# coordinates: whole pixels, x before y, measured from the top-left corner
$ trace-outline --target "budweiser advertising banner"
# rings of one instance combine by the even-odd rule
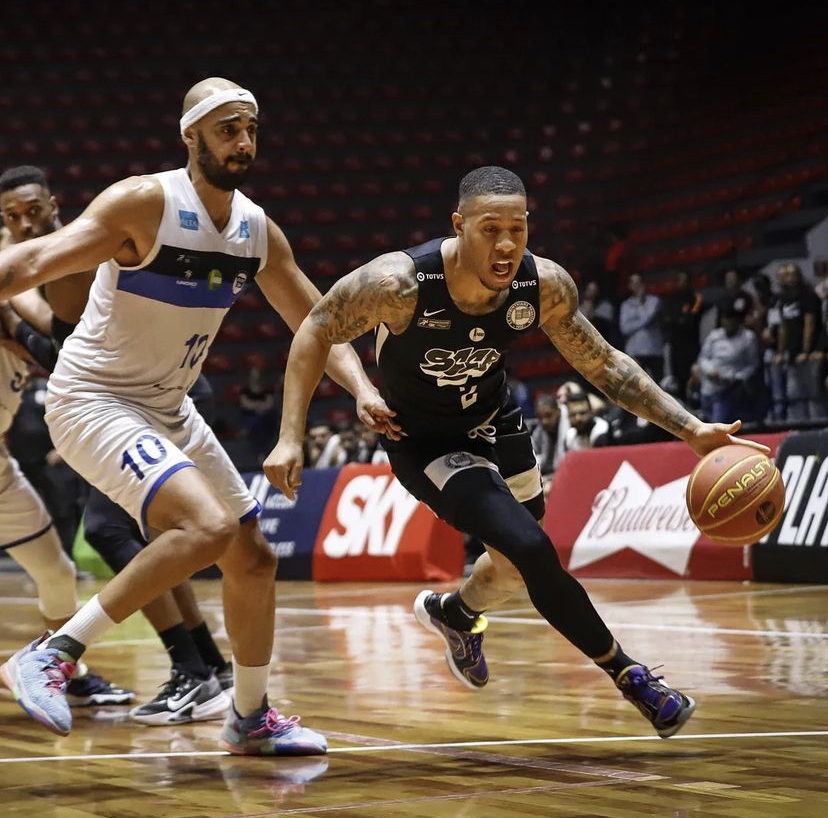
[[[739,547],[713,543],[701,534],[689,518],[685,501],[685,490],[690,473],[698,460],[686,444],[678,442],[619,447],[606,447],[568,453],[561,463],[547,499],[545,529],[556,546],[564,565],[575,575],[599,577],[719,579],[752,579],[751,546]],[[781,440],[787,433],[751,436],[771,447],[773,457]]]
[[[412,581],[427,580],[436,582],[452,580],[462,576],[464,561],[463,537],[460,533],[434,516],[430,509],[411,496],[396,479],[387,465],[368,466],[351,464],[342,468],[325,505],[318,531],[313,556],[313,579],[325,581],[374,581],[393,580]]]

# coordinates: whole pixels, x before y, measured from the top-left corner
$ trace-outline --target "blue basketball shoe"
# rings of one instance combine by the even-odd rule
[[[440,636],[446,644],[445,657],[451,673],[463,684],[473,689],[479,689],[486,685],[489,679],[488,667],[482,650],[483,632],[489,623],[483,615],[479,616],[470,631],[455,630],[442,620],[441,594],[426,590],[419,593],[414,602],[413,608],[416,619],[425,629]]]
[[[249,716],[241,718],[232,706],[223,725],[221,745],[231,753],[237,755],[273,755],[296,756],[321,755],[327,753],[327,741],[324,736],[308,728],[299,725],[300,717],[296,715],[288,717],[283,716],[274,708],[263,705],[262,708]]]
[[[675,734],[692,715],[696,706],[694,700],[677,690],[672,689],[661,683],[662,677],[655,677],[648,668],[641,665],[631,665],[623,670],[616,679],[616,685],[626,699],[632,703],[653,726],[661,738],[667,738]]]
[[[72,726],[72,716],[66,696],[67,685],[75,669],[75,663],[65,654],[55,649],[45,648],[39,651],[37,647],[52,634],[48,632],[12,655],[0,668],[0,676],[20,706],[31,716],[50,730],[62,736],[68,735]]]

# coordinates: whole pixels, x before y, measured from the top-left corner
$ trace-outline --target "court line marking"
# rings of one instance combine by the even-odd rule
[[[698,633],[753,636],[788,637],[796,637],[822,639],[828,638],[828,632],[818,631],[781,631],[723,628],[715,627],[671,625],[644,623],[613,622],[609,620],[604,620],[610,629],[653,630],[681,633]],[[531,619],[519,617],[505,617],[487,614],[487,619],[492,623],[501,622],[511,624],[520,624],[550,627],[549,623],[542,619]]]
[[[623,769],[600,766],[586,761],[579,763],[560,761],[550,761],[541,757],[530,757],[477,750],[464,747],[445,747],[431,744],[421,748],[413,747],[406,751],[427,755],[438,755],[456,759],[470,760],[480,764],[498,764],[516,768],[525,768],[577,774],[582,776],[614,779],[638,782],[657,780],[663,776]],[[338,731],[325,731],[329,738],[356,745],[375,748],[382,747],[392,750],[399,748],[402,742],[391,739],[385,739]]]
[[[681,603],[700,603],[710,600],[733,599],[741,597],[760,597],[794,595],[805,593],[822,592],[828,594],[828,585],[807,585],[777,588],[755,589],[744,589],[743,584],[739,583],[739,590],[727,591],[712,593],[689,593],[683,598],[674,598],[670,601]],[[601,607],[621,607],[641,605],[654,606],[658,601],[651,598],[624,600],[600,600]],[[535,609],[530,606],[522,606],[513,609],[503,608],[500,612],[504,615],[512,615],[526,613],[535,613]],[[621,583],[626,580],[620,579],[604,578],[597,581],[607,583]],[[579,577],[579,581],[583,584],[596,581],[590,578]],[[676,578],[675,582],[682,583],[681,578]],[[587,588],[588,592],[592,597],[592,589]]]
[[[621,630],[656,631],[674,633],[718,634],[732,636],[741,635],[751,637],[761,637],[822,640],[828,640],[828,632],[820,631],[785,631],[738,629],[714,627],[671,625],[644,623],[631,623],[607,621],[607,626],[613,630]],[[129,639],[113,639],[96,642],[92,647],[96,650],[121,647],[133,647],[158,644],[158,636],[152,637]],[[552,628],[547,621],[539,618],[530,618],[487,615],[490,622]],[[277,627],[276,636],[299,632],[329,628],[324,624],[288,627]],[[10,657],[18,648],[0,650],[0,657]],[[390,617],[391,621],[409,621],[410,616]]]
[[[701,602],[709,600],[729,599],[748,596],[753,597],[779,596],[818,592],[828,593],[828,585],[798,585],[779,588],[747,589],[740,583],[739,590],[713,593],[687,594],[686,602]],[[305,599],[301,596],[288,593],[282,595],[277,594],[277,615],[281,613],[291,615],[328,615],[331,605],[322,608],[293,608],[281,605],[279,600],[286,602],[292,599]],[[341,596],[350,598],[370,595],[376,607],[377,587],[359,589],[325,590],[326,598]],[[623,600],[601,603],[606,606],[621,607],[640,605],[653,605],[654,601],[650,598]],[[0,599],[0,605],[27,604],[37,605],[37,596],[13,597],[5,596]],[[523,614],[536,614],[535,608],[527,606],[504,608],[499,612],[503,616],[511,616]],[[628,580],[612,578],[588,578],[578,578],[584,584],[598,584],[632,582],[639,582],[643,580]],[[222,611],[222,602],[199,602],[203,610]],[[420,584],[410,584],[414,588],[419,588]]]
[[[329,748],[327,755],[354,753],[401,751],[427,752],[446,749],[488,747],[587,744],[614,744],[630,742],[656,742],[665,741],[656,735],[648,736],[605,736],[501,740],[489,740],[424,744],[389,744],[384,740],[365,737],[365,741],[380,742],[367,745]],[[237,757],[226,751],[213,751],[94,754],[0,758],[0,764],[69,761],[120,760],[184,757]],[[738,733],[678,734],[669,739],[670,743],[681,741],[730,740],[790,738],[809,738],[828,737],[828,730],[814,731],[785,731]]]

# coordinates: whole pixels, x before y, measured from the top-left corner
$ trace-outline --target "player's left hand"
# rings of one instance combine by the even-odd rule
[[[701,457],[721,446],[732,444],[742,444],[753,448],[765,454],[770,454],[770,448],[758,442],[735,436],[741,427],[741,420],[737,420],[730,424],[718,423],[702,423],[691,438],[686,441],[696,454]]]
[[[392,419],[397,413],[390,409],[377,390],[372,386],[360,391],[356,398],[357,415],[360,421],[374,431],[393,440],[400,440],[402,428]]]
[[[298,489],[302,484],[301,475],[304,463],[304,453],[300,442],[294,443],[286,439],[280,439],[275,447],[263,462],[263,472],[270,483],[279,490],[290,500],[294,500]]]

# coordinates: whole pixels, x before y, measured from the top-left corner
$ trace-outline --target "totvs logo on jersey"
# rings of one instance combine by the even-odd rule
[[[325,508],[317,535],[313,560],[313,579],[324,581],[436,580],[445,581],[462,576],[464,557],[462,535],[434,516],[430,509],[411,496],[391,473],[387,465],[370,466],[348,465],[341,469]]]

